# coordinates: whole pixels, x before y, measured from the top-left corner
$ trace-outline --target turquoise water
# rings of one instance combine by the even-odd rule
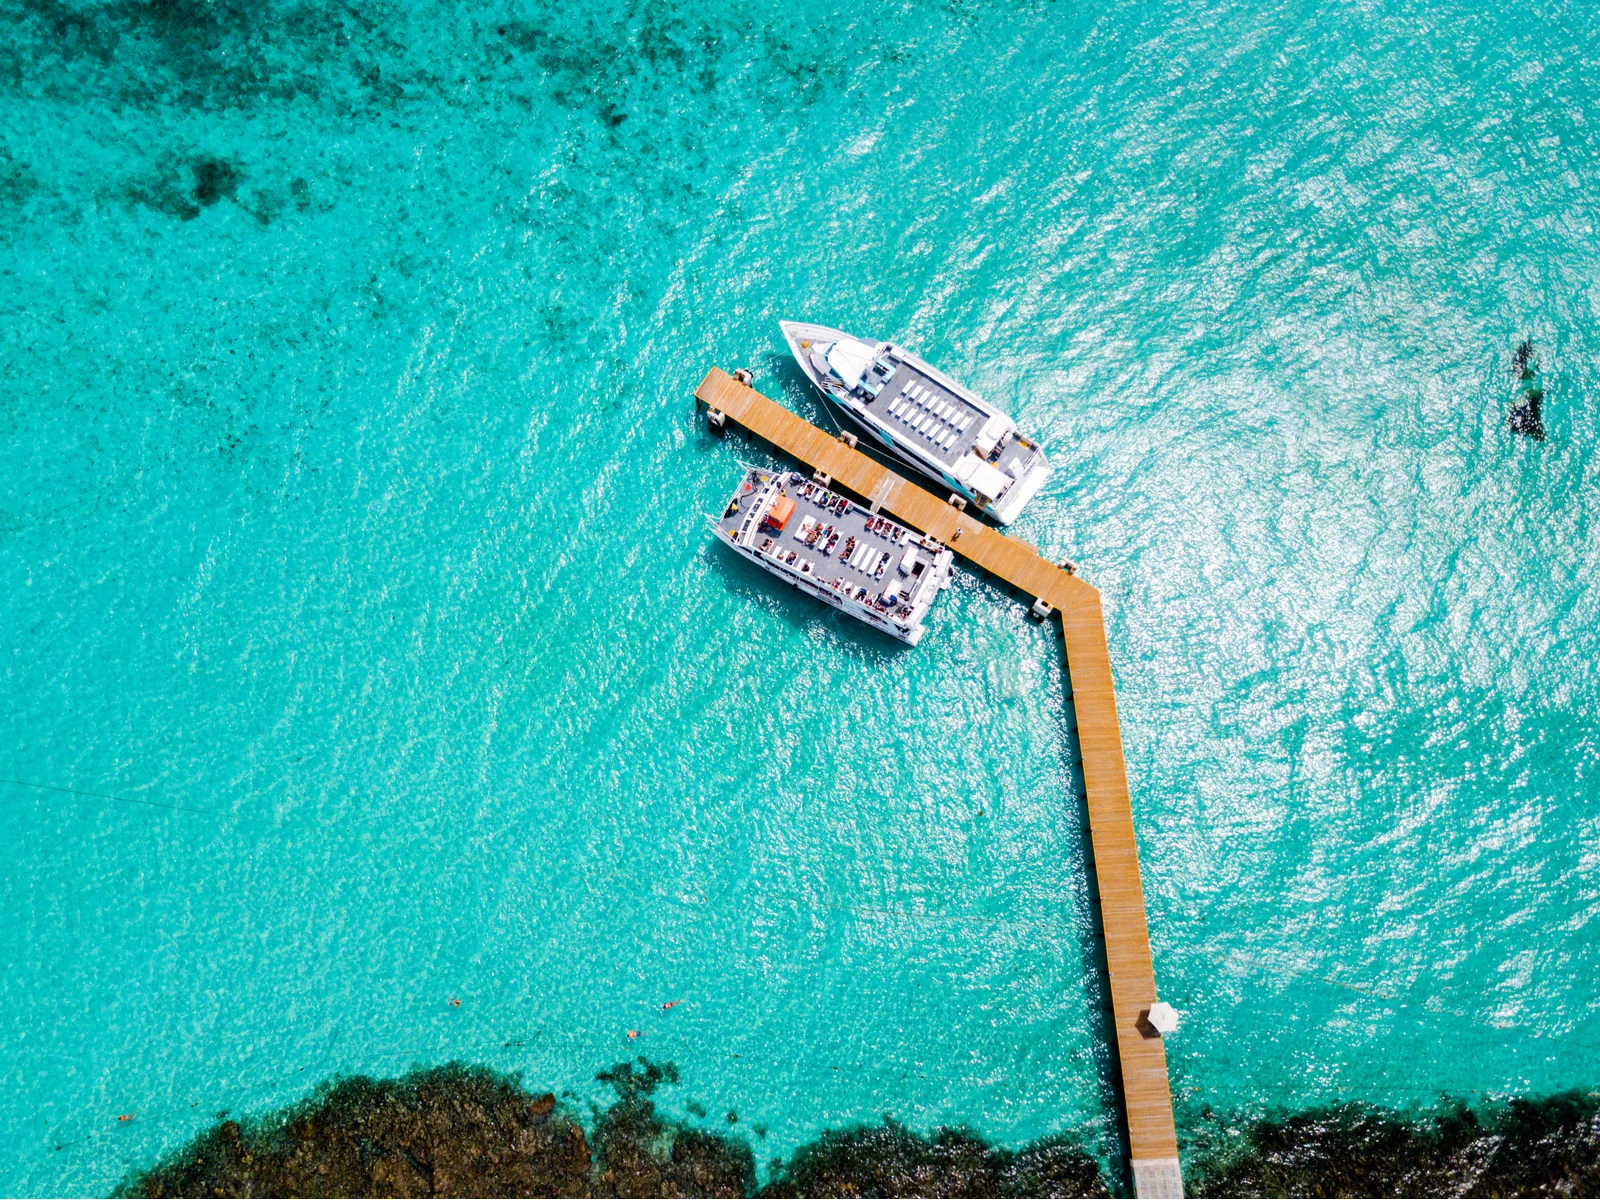
[[[1110,1153],[1077,785],[1056,640],[986,582],[962,578],[911,651],[844,622],[710,545],[704,524],[758,448],[705,435],[687,397],[707,366],[753,364],[760,388],[825,421],[779,354],[783,315],[900,337],[1038,430],[1060,470],[1015,531],[1079,562],[1105,597],[1160,989],[1187,1017],[1168,1045],[1182,1137],[1196,1138],[1204,1106],[1244,1115],[1353,1097],[1406,1107],[1600,1084],[1596,521],[1600,33],[1582,5],[975,5],[300,9],[259,0],[11,1],[0,39],[0,777],[0,1191],[96,1193],[213,1118],[288,1101],[327,1075],[467,1057],[600,1101],[593,1072],[633,1053],[676,1061],[685,1082],[666,1103],[737,1111],[762,1161],[834,1124],[891,1113],[918,1128],[959,1121],[1008,1144],[1067,1129]],[[1512,347],[1531,334],[1543,355],[1546,442],[1511,436]]]

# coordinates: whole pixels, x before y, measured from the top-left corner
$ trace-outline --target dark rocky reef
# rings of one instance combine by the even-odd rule
[[[1519,379],[1519,399],[1510,412],[1508,422],[1513,432],[1540,441],[1544,440],[1545,431],[1542,419],[1543,388],[1539,380],[1540,362],[1538,351],[1531,339],[1524,339],[1514,352],[1514,363]]]
[[[1537,387],[1532,387],[1523,392],[1522,399],[1513,408],[1508,419],[1510,426],[1515,433],[1540,441],[1544,440],[1545,432],[1542,420],[1542,410],[1543,391]]]
[[[223,199],[232,199],[236,195],[241,177],[239,170],[235,165],[225,160],[210,156],[201,156],[192,163],[194,182],[192,194],[195,202],[202,207],[209,207]]]
[[[1521,378],[1525,380],[1533,377],[1538,369],[1538,355],[1536,347],[1530,338],[1525,338],[1518,346],[1514,354],[1514,365]]]
[[[485,1069],[453,1064],[383,1082],[360,1076],[328,1084],[300,1103],[254,1122],[224,1120],[148,1170],[128,1177],[116,1194],[145,1197],[172,1196],[748,1196],[757,1194],[754,1158],[745,1140],[690,1127],[658,1114],[652,1096],[663,1085],[679,1082],[674,1066],[641,1060],[619,1064],[596,1077],[616,1090],[617,1101],[594,1115],[592,1142],[552,1095],[527,1093],[518,1083]],[[965,1131],[939,1130],[926,1139],[887,1119],[882,1124],[829,1132],[798,1151],[788,1165],[777,1159],[763,1196],[1099,1196],[1107,1194],[1094,1160],[1067,1138],[1044,1139],[1018,1152],[993,1148]]]
[[[185,160],[169,156],[162,158],[147,175],[126,185],[126,200],[152,210],[185,221],[196,219],[203,210],[226,200],[236,200],[243,176],[239,167],[227,159],[201,154]]]
[[[598,1076],[617,1090],[618,1102],[597,1115],[592,1147],[580,1125],[558,1107],[554,1094],[530,1094],[513,1081],[486,1069],[453,1064],[383,1082],[358,1076],[327,1085],[296,1106],[252,1124],[226,1119],[150,1170],[126,1180],[117,1193],[124,1196],[649,1196],[747,1196],[755,1189],[754,1159],[747,1145],[668,1122],[657,1114],[650,1096],[662,1082],[677,1083],[675,1068],[640,1060],[639,1069],[625,1062]]]
[[[558,1110],[553,1095],[532,1095],[489,1070],[452,1064],[385,1082],[357,1076],[324,1087],[303,1102],[256,1124],[225,1120],[147,1172],[124,1182],[119,1196],[416,1196],[420,1195],[509,1196],[588,1196],[592,1158],[582,1128]]]
[[[1058,1138],[1040,1140],[1019,1151],[997,1149],[964,1130],[939,1129],[926,1139],[887,1118],[882,1124],[829,1132],[799,1149],[787,1164],[775,1163],[772,1180],[760,1194],[765,1197],[838,1196],[881,1197],[913,1196],[936,1197],[1084,1197],[1109,1195],[1096,1164],[1076,1143]]]
[[[994,1147],[964,1129],[940,1129],[925,1137],[894,1121],[829,1131],[771,1166],[770,1181],[758,1194],[752,1151],[743,1139],[688,1126],[658,1113],[653,1098],[660,1087],[679,1082],[675,1067],[643,1060],[619,1064],[596,1077],[616,1090],[616,1103],[594,1111],[590,1137],[550,1093],[534,1094],[490,1070],[454,1064],[383,1082],[359,1076],[326,1085],[297,1105],[255,1121],[224,1120],[149,1170],[126,1179],[119,1196],[628,1196],[1083,1197],[1109,1194],[1097,1163],[1072,1138],[1046,1138],[1015,1151]],[[1600,1196],[1600,1094],[1568,1093],[1537,1101],[1517,1100],[1476,1112],[1462,1105],[1422,1122],[1369,1106],[1350,1105],[1255,1122],[1241,1128],[1210,1112],[1187,1142],[1187,1191],[1196,1196]]]
[[[593,1196],[736,1197],[750,1195],[755,1185],[754,1157],[745,1142],[724,1138],[667,1121],[658,1115],[649,1096],[663,1083],[678,1083],[676,1067],[640,1059],[640,1069],[625,1061],[596,1077],[616,1089],[618,1102],[598,1116],[595,1129]]]
[[[1389,1111],[1354,1104],[1249,1125],[1240,1150],[1191,1167],[1187,1189],[1193,1196],[1422,1197],[1485,1196],[1600,1196],[1600,1096],[1568,1093],[1538,1101],[1516,1100],[1478,1114],[1461,1105],[1427,1122],[1404,1121]]]

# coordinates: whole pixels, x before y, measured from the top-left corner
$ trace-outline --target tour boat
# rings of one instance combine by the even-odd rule
[[[798,364],[821,394],[895,457],[953,491],[1002,524],[1012,522],[1045,482],[1051,472],[1041,447],[1021,434],[1012,419],[899,345],[885,341],[867,341],[822,325],[783,321],[779,324]]]
[[[913,646],[925,632],[923,619],[935,598],[950,582],[954,555],[949,549],[795,472],[749,468],[717,524],[719,540],[768,572],[832,606]]]

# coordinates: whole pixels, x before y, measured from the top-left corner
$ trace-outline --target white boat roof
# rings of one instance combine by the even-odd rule
[[[826,361],[848,386],[853,387],[859,383],[874,355],[874,347],[853,339],[844,338],[833,343],[826,351]]]
[[[957,479],[985,497],[996,497],[1013,481],[1010,475],[979,458],[976,454],[968,453],[956,461],[952,472]]]

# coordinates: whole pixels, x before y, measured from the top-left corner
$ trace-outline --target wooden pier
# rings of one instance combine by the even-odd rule
[[[1145,1018],[1157,998],[1135,836],[1099,592],[1019,539],[1008,537],[904,478],[714,367],[695,391],[696,400],[815,470],[869,505],[938,540],[983,570],[1037,598],[1059,615],[1077,724],[1121,1076],[1121,1088],[1136,1193],[1140,1197],[1181,1197],[1182,1184],[1163,1042]]]

